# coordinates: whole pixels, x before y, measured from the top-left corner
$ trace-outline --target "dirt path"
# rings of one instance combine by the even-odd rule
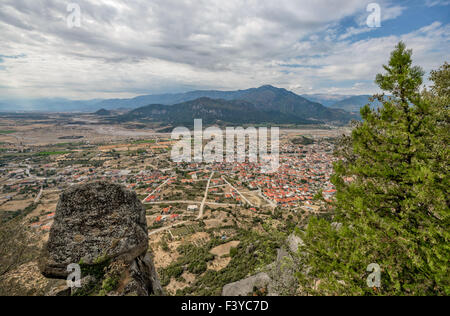
[[[43,187],[41,187],[39,194],[37,196],[34,201],[35,204],[39,202],[42,196],[43,192]]]
[[[150,205],[169,204],[200,204],[203,202],[197,201],[191,201],[183,200],[180,200],[176,201],[165,201],[151,202],[147,202],[144,204]],[[210,202],[206,201],[205,204],[206,205],[218,206],[227,207],[233,207],[238,205],[236,204],[222,203]]]
[[[141,202],[145,204],[147,202],[145,202],[148,197],[152,196],[155,192],[166,184],[172,179],[170,177],[160,185],[145,198],[145,199]]]
[[[205,190],[204,198],[201,204],[199,214],[197,218],[197,220],[199,220],[203,218],[204,207],[207,199],[210,183],[213,177],[215,172],[213,171],[210,176]]]
[[[185,221],[177,223],[171,225],[154,230],[148,233],[150,234],[147,235],[151,236],[151,235],[159,233],[170,229],[177,226],[188,223],[188,221]]]
[[[261,189],[259,189],[258,196],[259,196],[263,199],[268,203],[269,203],[272,208],[275,209],[277,206],[274,202],[263,195]]]
[[[233,189],[242,197],[242,199],[246,201],[250,206],[255,207],[243,194],[230,183],[226,180],[226,178],[222,176],[222,179]]]

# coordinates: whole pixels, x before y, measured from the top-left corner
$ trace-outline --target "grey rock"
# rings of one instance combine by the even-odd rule
[[[69,264],[82,262],[86,264],[93,264],[100,258],[113,260],[122,259],[130,262],[141,254],[146,253],[148,246],[148,233],[145,216],[145,209],[135,194],[119,185],[105,182],[95,182],[93,183],[74,186],[63,193],[57,206],[54,222],[50,232],[49,240],[44,248],[40,265],[43,275],[50,278],[66,278],[69,273],[65,270]]]
[[[337,231],[340,231],[342,227],[342,223],[334,222],[330,225]]]
[[[290,252],[297,253],[299,246],[304,246],[304,243],[302,239],[296,235],[294,234],[292,234],[288,237],[287,242]]]
[[[249,254],[254,252],[256,248],[256,247],[252,242],[246,249],[246,254]]]
[[[297,288],[297,281],[295,275],[296,270],[297,266],[295,263],[295,259],[289,251],[283,246],[281,249],[277,249],[277,257],[276,261],[271,264],[267,267],[267,272],[271,280],[268,288],[269,290],[269,295],[273,296],[284,295],[294,295]]]
[[[257,274],[248,278],[232,283],[225,285],[222,290],[222,296],[247,296],[253,293],[254,288],[261,288],[268,287],[271,281],[271,279],[267,273],[262,272],[262,273]]]
[[[130,273],[132,280],[128,283],[123,292],[124,295],[130,295],[135,294],[140,296],[159,295],[163,295],[163,291],[154,265],[151,256],[147,253],[147,254],[139,257],[134,260],[130,267]]]
[[[277,250],[277,257],[276,261],[277,265],[281,264],[284,259],[287,258],[291,258],[291,257],[288,251],[283,247],[278,249]]]
[[[40,263],[41,272],[45,277],[64,279],[68,276],[67,265],[74,263],[81,263],[86,267],[106,263],[104,270],[106,274],[103,278],[125,276],[118,281],[119,288],[110,292],[116,295],[162,295],[163,293],[151,256],[147,253],[148,247],[148,232],[145,215],[145,209],[134,192],[129,191],[120,185],[106,182],[95,182],[71,187],[61,195],[56,211],[54,223],[51,229],[49,239],[42,252]],[[82,288],[91,288],[97,284],[102,285],[103,280],[90,275],[82,275]],[[71,294],[75,295],[78,289],[74,289]],[[87,269],[82,271],[91,271]],[[111,293],[102,293],[108,295]]]
[[[47,294],[46,292],[46,296],[50,296],[54,297],[61,296],[70,296],[71,294],[71,289],[65,285],[60,285],[62,286],[57,286],[52,288]]]
[[[245,296],[251,294],[253,291],[254,287],[260,288],[264,287],[267,288],[269,296],[289,295],[296,295],[298,284],[295,274],[298,270],[298,265],[294,256],[298,251],[299,246],[303,246],[304,244],[303,240],[294,234],[292,234],[286,239],[286,244],[277,250],[277,257],[275,261],[268,265],[264,270],[268,272],[263,272],[239,281],[225,285],[222,290],[222,296]]]

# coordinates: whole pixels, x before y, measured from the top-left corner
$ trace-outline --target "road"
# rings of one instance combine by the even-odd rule
[[[35,204],[39,202],[41,197],[43,193],[43,187],[41,187],[39,194],[37,196],[34,201]]]
[[[27,165],[27,168],[25,170],[28,177],[31,177],[30,171],[31,167],[30,165]]]
[[[177,226],[188,223],[188,221],[182,221],[184,222],[179,222],[171,225],[169,226],[163,227],[152,231],[147,235],[151,236],[151,235],[159,233],[170,229]]]
[[[250,206],[255,207],[243,194],[230,183],[226,180],[226,178],[222,176],[222,179],[233,189],[242,197],[242,199],[246,201]]]
[[[269,203],[272,208],[276,208],[277,206],[274,202],[269,199],[262,194],[262,190],[260,188],[258,194],[258,195],[262,198],[268,203]]]
[[[195,220],[201,220],[203,217],[204,209],[205,205],[223,206],[227,207],[228,205],[233,207],[237,204],[228,204],[211,202],[207,202],[208,193],[210,186],[211,181],[215,173],[214,170],[210,176],[207,183],[205,190],[204,197],[201,203],[200,207],[199,214]],[[189,204],[198,204],[201,202],[195,201],[180,200],[182,201],[170,201],[148,202],[144,204],[174,204],[178,203]],[[189,221],[185,221],[177,223],[171,225],[154,230],[148,233],[149,236],[165,231],[177,226],[187,223]],[[224,179],[230,186],[234,189],[251,205],[252,205],[244,196],[229,183]],[[151,195],[162,186],[166,184],[168,180],[162,184],[149,195]]]
[[[147,202],[144,204],[150,205],[169,204],[200,204],[203,202],[197,201],[191,201],[183,200],[180,200],[176,201],[165,201],[151,202]],[[205,204],[206,205],[221,206],[226,207],[233,206],[237,206],[237,204],[218,203],[214,202],[210,202],[206,201]]]
[[[160,185],[151,193],[142,201],[142,203],[146,203],[145,200],[149,197],[153,195],[154,195],[155,192],[166,184],[172,179],[170,177]]]
[[[210,177],[209,177],[205,191],[204,198],[200,206],[200,209],[199,214],[197,218],[197,220],[199,220],[203,218],[204,207],[207,199],[209,188],[210,184],[215,172],[213,170]]]

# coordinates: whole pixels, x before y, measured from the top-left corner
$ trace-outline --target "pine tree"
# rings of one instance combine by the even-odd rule
[[[376,82],[389,96],[379,95],[374,96],[383,104],[379,110],[372,110],[368,104],[361,109],[362,121],[355,126],[351,135],[343,139],[337,152],[342,159],[334,165],[335,173],[331,179],[337,190],[333,221],[341,223],[340,228],[323,219],[311,218],[303,237],[305,245],[299,252],[308,273],[298,274],[304,291],[314,294],[357,295],[450,295],[448,263],[450,258],[449,228],[448,167],[449,156],[448,91],[449,83],[448,64],[438,71],[432,73],[431,79],[435,84],[430,92],[420,92],[424,72],[420,67],[412,66],[412,50],[407,50],[404,43],[400,42],[392,53],[389,64],[384,66],[386,73],[377,75]],[[369,274],[367,267],[374,262],[381,267],[381,288],[369,288],[366,281]]]

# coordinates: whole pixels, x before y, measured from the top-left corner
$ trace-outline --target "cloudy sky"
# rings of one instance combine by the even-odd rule
[[[387,61],[390,52],[399,40],[404,40],[414,51],[415,62],[428,71],[449,60],[450,42],[450,0],[410,0],[406,1],[378,0],[381,11],[381,28],[367,27],[367,5],[375,0],[180,0],[0,0],[0,97],[65,97],[75,99],[130,97],[143,94],[189,91],[195,89],[218,89],[222,90],[243,89],[268,84],[286,88],[301,94],[321,93],[354,94],[375,93],[377,89],[373,82],[376,74],[382,70],[381,65]],[[80,9],[80,26],[69,27],[71,22],[76,22],[76,11],[67,11],[70,3],[76,3]]]

